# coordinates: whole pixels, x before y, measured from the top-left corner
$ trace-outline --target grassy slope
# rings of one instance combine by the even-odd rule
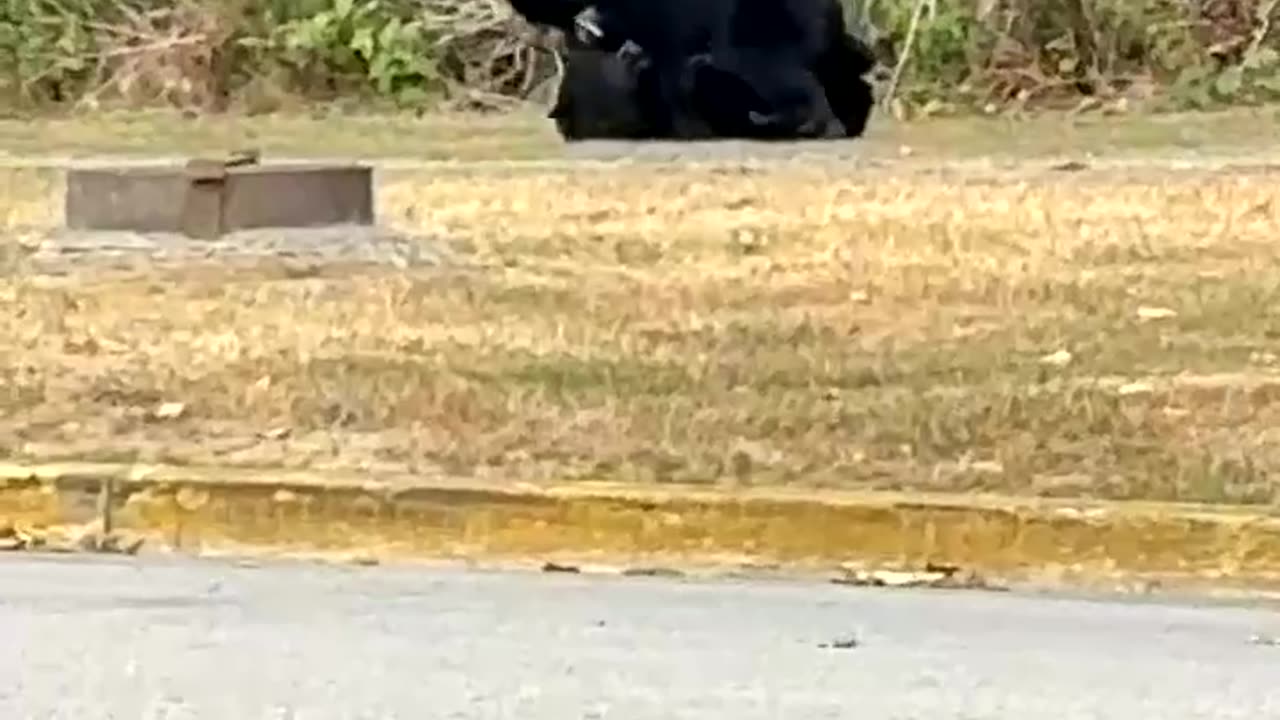
[[[758,483],[1270,502],[1276,498],[1280,272],[1275,271],[1280,221],[1272,175],[1172,170],[940,174],[785,167],[745,170],[621,168],[394,172],[378,197],[384,222],[445,237],[480,269],[326,273],[304,278],[271,266],[247,274],[204,269],[49,284],[18,274],[0,284],[0,453],[26,458],[79,457],[269,465],[364,467],[539,479],[602,478],[728,483]],[[1174,125],[1130,119],[1083,128],[1039,120],[1008,141],[1028,157],[1082,147],[1176,148],[1181,137],[1229,138],[1222,125],[1186,118]],[[904,142],[942,159],[982,150],[936,144],[939,136],[986,138],[994,126],[956,122],[884,129],[868,145],[890,154]],[[11,172],[0,185],[9,224],[50,220],[48,177]],[[432,155],[408,136],[380,141],[337,123],[323,149],[371,153],[384,146]],[[148,412],[171,399],[188,403],[182,419],[155,423]],[[81,147],[122,149],[120,139]]]

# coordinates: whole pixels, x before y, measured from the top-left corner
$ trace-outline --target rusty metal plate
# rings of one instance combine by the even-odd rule
[[[123,230],[139,232],[177,232],[199,238],[214,238],[231,231],[266,228],[303,228],[336,225],[372,225],[374,221],[372,171],[370,167],[302,164],[272,165],[197,159],[184,166],[76,169],[68,170],[65,215],[68,228],[88,230]]]

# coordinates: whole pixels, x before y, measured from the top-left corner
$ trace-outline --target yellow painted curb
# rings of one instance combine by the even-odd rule
[[[1272,584],[1280,580],[1280,514],[1269,508],[853,493],[807,493],[754,489],[734,491],[662,486],[640,487],[595,483],[537,487],[415,481],[411,478],[366,479],[316,473],[74,463],[38,466],[0,465],[0,521],[38,526],[93,522],[102,513],[104,488],[110,488],[111,523],[117,528],[147,534],[179,549],[198,551],[222,546],[257,547],[296,551],[368,551],[391,557],[540,558],[569,555],[628,560],[661,558],[697,562],[729,559],[797,566],[847,565],[913,567],[935,562],[1004,576],[1059,570],[1098,576],[1157,575]]]

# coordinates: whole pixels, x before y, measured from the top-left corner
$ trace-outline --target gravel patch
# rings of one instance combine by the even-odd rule
[[[282,260],[311,265],[362,265],[404,268],[442,265],[454,259],[443,241],[437,238],[413,236],[383,227],[355,226],[327,226],[320,228],[258,229],[228,233],[216,240],[193,239],[177,233],[143,233],[123,231],[90,231],[59,228],[25,234],[21,242],[28,250],[25,264],[30,272],[45,275],[60,275],[86,269],[113,269],[121,270],[179,266],[207,262],[229,265],[243,264],[256,265],[269,260]]]

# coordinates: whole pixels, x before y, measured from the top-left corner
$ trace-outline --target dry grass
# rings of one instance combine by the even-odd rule
[[[861,175],[795,167],[752,170],[636,167],[625,169],[398,173],[382,189],[379,208],[386,223],[443,233],[471,263],[436,270],[332,272],[303,277],[270,267],[247,273],[207,268],[59,282],[18,274],[0,284],[0,454],[23,459],[82,458],[274,466],[351,467],[540,480],[577,478],[945,490],[1255,502],[1280,502],[1280,273],[1276,273],[1280,215],[1273,175],[1154,172],[967,177],[885,172]],[[166,401],[186,403],[180,418],[157,419],[153,411]],[[41,211],[12,203],[8,219],[39,220]],[[13,195],[40,193],[37,183],[13,183]]]

